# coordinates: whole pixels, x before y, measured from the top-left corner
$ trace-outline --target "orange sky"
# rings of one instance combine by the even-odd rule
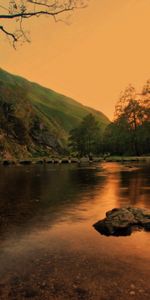
[[[78,10],[71,18],[71,24],[69,27],[62,22],[56,23],[50,18],[36,18],[31,20],[26,23],[26,28],[30,30],[31,34],[32,43],[19,47],[17,51],[13,50],[5,39],[1,39],[0,52],[0,63],[1,67],[9,71],[23,76],[29,79],[40,83],[57,91],[74,98],[84,104],[99,109],[112,119],[115,104],[121,91],[130,83],[134,84],[137,88],[141,88],[144,83],[150,76],[150,39],[149,35],[150,25],[150,0],[91,0],[88,8],[83,10]]]

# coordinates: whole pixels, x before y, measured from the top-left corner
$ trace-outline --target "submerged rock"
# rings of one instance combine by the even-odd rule
[[[115,208],[110,211],[109,210],[106,214],[106,218],[104,219],[99,221],[93,225],[96,230],[102,234],[108,236],[112,235],[115,236],[122,236],[131,235],[131,233],[135,230],[140,229],[149,230],[150,232],[150,210],[132,207],[128,207],[126,208]]]

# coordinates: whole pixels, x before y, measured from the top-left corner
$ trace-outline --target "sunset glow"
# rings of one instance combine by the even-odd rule
[[[150,20],[149,16],[150,8],[150,0],[91,0],[88,8],[76,11],[69,20],[71,24],[67,25],[62,22],[55,23],[52,18],[44,17],[32,19],[26,23],[26,29],[30,31],[31,43],[19,46],[15,52],[4,37],[1,44],[1,50],[0,63],[1,67],[12,73],[18,74],[71,97],[86,105],[90,106],[102,111],[111,119],[114,112],[114,106],[121,92],[130,82],[139,90],[150,76],[150,62],[149,58],[150,48],[149,36]]]

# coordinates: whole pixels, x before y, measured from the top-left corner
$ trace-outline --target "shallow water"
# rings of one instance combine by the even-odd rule
[[[49,299],[61,300],[76,299],[108,300],[125,299],[150,299],[150,232],[136,232],[127,237],[105,237],[96,232],[92,226],[97,221],[105,216],[105,212],[115,207],[121,207],[130,205],[140,207],[150,208],[150,165],[141,164],[102,163],[88,166],[68,165],[59,165],[4,167],[0,167],[0,299],[4,300],[11,299],[22,300],[27,298],[44,300]]]

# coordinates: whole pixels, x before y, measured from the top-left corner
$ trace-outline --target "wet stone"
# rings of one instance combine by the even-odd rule
[[[93,225],[96,230],[102,234],[108,236],[112,235],[117,236],[124,236],[131,235],[132,231],[139,230],[143,229],[147,231],[150,231],[150,210],[132,207],[128,207],[126,208],[115,208],[110,211],[106,212],[106,218],[102,220],[99,221]]]

